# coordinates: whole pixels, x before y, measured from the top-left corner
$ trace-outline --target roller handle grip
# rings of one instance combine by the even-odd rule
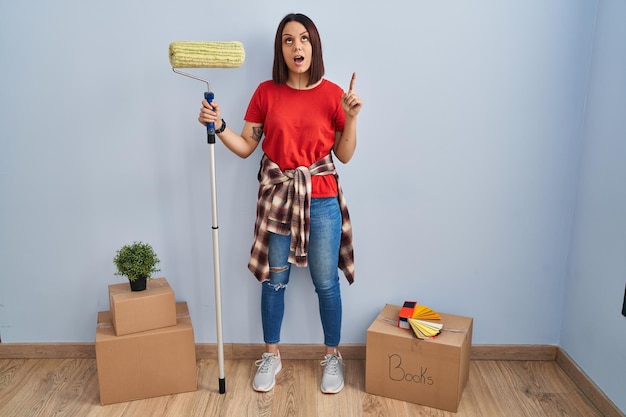
[[[207,140],[209,144],[214,144],[215,142],[215,127],[214,123],[211,122],[206,124],[207,128]],[[204,96],[208,103],[212,103],[214,98],[214,96],[213,92],[206,92],[205,91]]]

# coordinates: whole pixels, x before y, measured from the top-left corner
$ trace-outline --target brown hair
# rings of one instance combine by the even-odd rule
[[[288,79],[289,71],[282,52],[282,33],[287,23],[294,21],[301,23],[309,33],[309,38],[312,48],[312,60],[309,75],[308,85],[312,85],[321,80],[325,72],[324,67],[321,41],[318,30],[312,20],[303,14],[293,13],[284,17],[280,23],[277,29],[274,46],[274,60],[272,74],[273,81],[278,84],[285,84]]]

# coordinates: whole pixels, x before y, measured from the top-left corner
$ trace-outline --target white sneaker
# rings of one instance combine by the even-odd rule
[[[275,377],[282,368],[281,360],[279,354],[263,353],[262,358],[256,361],[255,364],[259,367],[252,383],[253,389],[260,392],[268,392],[275,386]]]
[[[337,350],[332,354],[326,354],[325,359],[321,361],[321,365],[324,366],[324,371],[320,388],[323,393],[334,394],[339,392],[344,388],[343,365],[343,361],[340,354]]]

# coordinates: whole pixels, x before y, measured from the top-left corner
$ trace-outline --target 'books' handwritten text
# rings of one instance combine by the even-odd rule
[[[418,384],[433,385],[435,382],[432,376],[428,374],[428,368],[420,365],[418,372],[417,366],[413,369],[409,366],[404,365],[402,358],[399,354],[389,354],[389,378],[394,381],[405,381]]]

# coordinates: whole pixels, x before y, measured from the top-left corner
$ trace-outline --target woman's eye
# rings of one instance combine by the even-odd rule
[[[286,38],[284,42],[286,43],[284,44],[291,44],[293,42],[292,39],[288,38]]]
[[[308,36],[302,36],[301,40],[304,42],[308,42],[309,39]]]

